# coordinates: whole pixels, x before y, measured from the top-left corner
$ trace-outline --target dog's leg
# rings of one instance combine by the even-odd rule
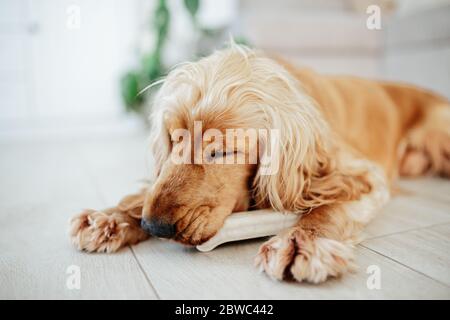
[[[430,106],[423,121],[410,130],[405,138],[399,169],[401,175],[404,176],[414,177],[428,174],[433,175],[439,175],[450,178],[450,108],[447,106],[441,106]]]
[[[279,235],[273,237],[261,246],[255,261],[258,266],[274,279],[280,280],[291,277],[300,282],[305,281],[315,283],[323,282],[329,277],[340,275],[355,268],[353,245],[360,241],[359,234],[363,226],[373,218],[376,212],[389,198],[389,189],[381,170],[371,170],[368,179],[371,186],[371,191],[363,196],[359,200],[338,204],[325,205],[317,208],[306,214],[300,219],[298,225]]]
[[[114,252],[126,245],[130,245],[144,240],[149,237],[140,227],[140,221],[145,194],[144,189],[141,193],[130,195],[122,199],[119,204],[115,207],[99,211],[89,209],[85,210],[71,219],[70,226],[70,232],[71,240],[78,249],[90,252]]]

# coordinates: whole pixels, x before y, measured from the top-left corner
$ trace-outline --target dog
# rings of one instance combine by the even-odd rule
[[[115,207],[100,211],[85,210],[71,220],[71,239],[79,250],[113,252],[126,245],[131,245],[146,239],[151,235],[171,239],[187,245],[201,244],[214,236],[231,213],[261,208],[272,208],[278,211],[299,213],[297,226],[271,238],[261,245],[255,261],[257,266],[272,278],[319,283],[355,269],[354,245],[358,243],[363,229],[390,198],[393,184],[399,176],[450,175],[450,105],[448,100],[433,93],[410,85],[342,76],[320,75],[309,69],[297,68],[280,58],[271,58],[260,52],[240,45],[232,45],[196,62],[182,64],[168,74],[155,97],[151,118],[152,123],[151,136],[155,170],[153,183],[139,193],[127,196]],[[172,156],[179,151],[180,140],[174,139],[175,130],[182,129],[192,134],[187,141],[190,148],[184,159],[193,160],[196,149],[208,145],[202,136],[211,127],[223,134],[229,128],[277,130],[279,142],[271,150],[277,157],[277,171],[273,174],[263,174],[259,156],[256,163],[173,163]],[[251,144],[248,140],[241,149],[218,146],[213,158],[219,159],[229,155],[244,158],[257,147],[269,149],[267,140]],[[202,122],[202,132],[194,133],[194,122]]]

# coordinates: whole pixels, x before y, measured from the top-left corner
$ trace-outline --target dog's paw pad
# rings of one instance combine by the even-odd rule
[[[301,229],[295,228],[284,234],[273,237],[261,246],[255,261],[256,265],[273,279],[280,280],[288,278],[292,278],[299,282],[306,281],[306,282],[319,283],[324,281],[330,277],[336,277],[348,271],[353,271],[356,267],[353,261],[353,251],[352,247],[337,241],[329,239],[311,236]]]
[[[75,246],[80,250],[84,250],[90,252],[112,252],[116,251],[121,247],[136,238],[138,239],[143,238],[142,232],[137,227],[129,231],[130,223],[122,214],[107,214],[100,211],[90,210],[86,210],[73,218],[70,223],[70,233],[71,239]],[[134,232],[138,235],[135,237],[130,237],[130,232]]]

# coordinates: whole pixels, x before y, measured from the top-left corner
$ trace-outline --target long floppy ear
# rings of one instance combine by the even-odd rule
[[[163,164],[169,156],[171,148],[171,142],[168,131],[165,125],[164,116],[164,109],[158,105],[159,97],[157,96],[154,103],[154,110],[150,117],[151,127],[150,138],[149,136],[150,148],[153,156],[154,162],[153,173],[152,180],[156,179],[160,173]]]
[[[262,102],[261,106],[266,116],[266,128],[276,130],[279,140],[275,146],[275,150],[271,150],[271,158],[276,159],[278,170],[271,170],[275,173],[263,171],[261,163],[254,179],[254,197],[258,205],[270,206],[279,211],[288,211],[305,212],[322,205],[345,201],[358,199],[362,194],[370,191],[370,186],[366,178],[367,167],[362,165],[350,156],[350,151],[343,151],[343,146],[335,138],[315,103],[309,96],[302,92],[300,85],[282,68],[272,65],[272,74],[270,96],[260,92],[259,98]]]
[[[193,86],[189,78],[185,76],[186,70],[181,63],[175,68],[163,79],[156,82],[156,84],[162,84],[152,103],[152,112],[150,116],[151,129],[150,138],[151,149],[155,163],[154,166],[154,179],[159,175],[164,163],[168,158],[172,149],[172,143],[170,135],[166,125],[166,119],[173,118],[174,111],[182,113],[189,114],[189,107],[193,104],[193,100],[198,91],[192,90]],[[193,64],[185,63],[185,67]]]
[[[149,185],[143,191],[143,199],[141,214],[142,217],[149,217],[149,213],[152,194],[150,191],[152,189],[153,185],[160,173],[163,165],[169,156],[171,148],[171,142],[168,131],[165,124],[164,117],[164,109],[161,104],[161,90],[157,95],[154,101],[151,115],[150,116],[151,129],[149,139],[151,153],[154,161],[151,176],[149,180]],[[131,200],[135,199],[127,199]],[[132,200],[131,204],[133,204]]]

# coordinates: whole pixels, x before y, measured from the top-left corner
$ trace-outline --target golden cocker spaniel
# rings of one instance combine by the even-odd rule
[[[392,183],[399,176],[450,175],[450,106],[447,100],[433,93],[408,85],[341,76],[324,76],[307,69],[299,69],[279,59],[271,59],[260,53],[242,46],[233,44],[227,49],[219,51],[197,62],[180,65],[167,76],[155,99],[151,119],[155,175],[154,182],[142,192],[125,197],[116,207],[100,211],[86,210],[71,220],[71,237],[75,245],[81,250],[114,252],[123,246],[147,239],[149,234],[172,239],[190,245],[203,243],[217,233],[227,217],[233,212],[262,208],[299,213],[298,225],[262,243],[255,261],[267,274],[276,279],[293,278],[298,281],[320,282],[354,268],[353,247],[361,230],[389,199]],[[271,144],[267,136],[251,141],[248,136],[230,135],[225,133],[228,129],[265,131],[277,136],[277,143]],[[270,173],[262,164],[261,149],[268,153],[269,148],[277,168]],[[212,146],[208,158],[200,151]],[[211,129],[214,137],[204,138]],[[256,153],[256,161],[248,161]],[[235,161],[222,161],[226,157]]]

